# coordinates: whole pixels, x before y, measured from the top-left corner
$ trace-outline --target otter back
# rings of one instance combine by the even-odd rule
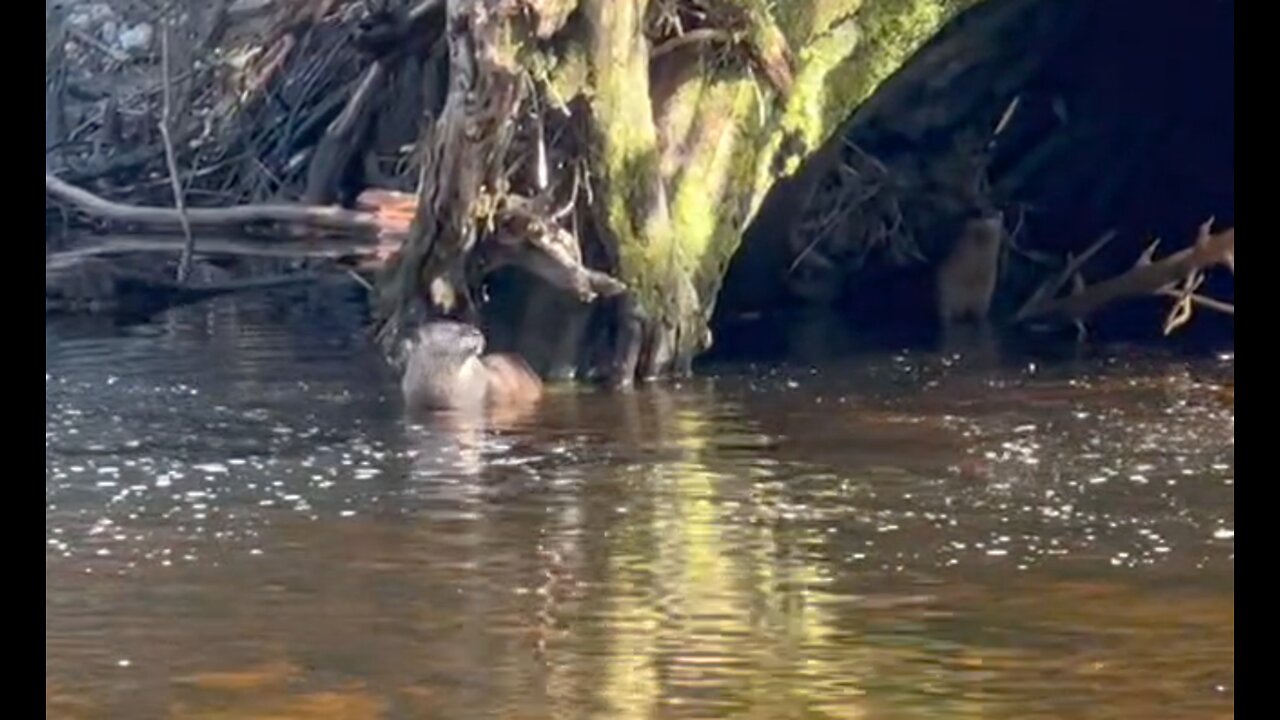
[[[518,356],[507,354],[492,354],[484,356],[481,360],[488,371],[488,399],[491,404],[512,404],[536,401],[541,397],[543,388],[541,380],[525,361]]]
[[[937,271],[937,296],[939,317],[943,324],[968,319],[980,321],[987,317],[993,297],[997,280],[1000,245],[1003,235],[1002,217],[996,216],[968,221],[950,254]]]

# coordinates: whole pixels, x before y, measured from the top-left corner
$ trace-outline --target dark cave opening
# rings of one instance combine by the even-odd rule
[[[1234,227],[1234,2],[1227,0],[1160,1],[1044,0],[1034,11],[1065,10],[1079,14],[1060,28],[1045,59],[1009,93],[981,98],[973,115],[988,119],[1008,112],[1010,95],[1017,99],[1013,118],[989,147],[987,174],[992,195],[1011,225],[1018,219],[1018,245],[1054,259],[1082,251],[1109,229],[1117,237],[1085,267],[1089,283],[1128,271],[1154,238],[1161,238],[1157,258],[1190,245],[1200,224],[1212,216],[1215,229]],[[711,357],[787,354],[788,333],[818,316],[852,331],[919,339],[932,311],[929,296],[936,258],[905,267],[881,267],[850,274],[831,302],[815,303],[789,291],[779,275],[788,267],[787,249],[777,239],[794,224],[802,180],[780,182],[749,229],[725,279],[713,324],[716,341]],[[1170,338],[1162,338],[1162,324],[1171,301],[1151,296],[1118,302],[1088,320],[1090,336],[1098,340],[1161,341],[1184,347],[1234,346],[1234,316],[1198,310],[1193,320]],[[962,129],[953,125],[910,138],[897,134],[893,113],[852,118],[842,136],[876,158],[935,155]],[[1233,303],[1233,273],[1219,269],[1209,272],[1201,293]],[[1006,311],[1029,293],[1028,280],[1007,282],[1003,275],[995,304]],[[902,88],[892,89],[918,106],[948,88]],[[1017,0],[989,0],[988,7]]]

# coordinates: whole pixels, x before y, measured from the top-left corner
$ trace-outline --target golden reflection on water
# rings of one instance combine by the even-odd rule
[[[553,436],[571,426],[606,427],[630,457],[585,477],[572,498],[468,496],[463,514],[362,516],[343,520],[280,518],[262,540],[266,556],[139,574],[142,584],[170,582],[186,591],[161,599],[128,578],[86,579],[47,561],[46,637],[75,632],[50,619],[50,595],[81,592],[106,610],[92,636],[51,644],[59,658],[46,661],[46,708],[50,717],[98,717],[103,706],[124,713],[142,708],[170,718],[594,717],[901,718],[1161,718],[1234,716],[1234,600],[1232,587],[1149,587],[1120,572],[1067,580],[1048,569],[907,575],[862,573],[845,565],[822,524],[802,522],[807,507],[785,508],[788,478],[778,465],[806,460],[764,451],[750,463],[726,463],[713,446],[716,438],[760,430],[726,427],[723,405],[691,402],[657,388],[582,407],[563,399],[557,416],[512,420],[512,427]],[[838,453],[841,434],[901,455],[913,448],[943,467],[964,457],[964,441],[941,426],[862,414],[835,417],[800,454]],[[140,659],[138,687],[124,692],[89,667],[104,667],[103,647],[149,647]],[[455,469],[489,492],[479,429],[452,427],[464,452]]]

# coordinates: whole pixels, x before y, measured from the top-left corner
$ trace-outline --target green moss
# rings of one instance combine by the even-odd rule
[[[750,74],[726,78],[693,78],[680,87],[667,103],[668,122],[684,130],[676,134],[684,140],[679,148],[667,148],[677,158],[681,169],[670,186],[669,225],[661,223],[661,213],[642,226],[653,199],[645,195],[653,187],[647,180],[653,173],[648,154],[635,153],[628,162],[620,144],[613,144],[609,175],[613,184],[609,208],[610,223],[619,237],[623,279],[635,288],[649,309],[686,314],[691,310],[672,288],[691,283],[697,313],[706,318],[723,271],[741,239],[744,202],[763,129],[759,101],[762,97]]]
[[[545,83],[549,91],[551,101],[563,108],[579,96],[589,91],[589,65],[585,53],[577,43],[570,45],[563,55],[554,56],[535,67],[531,67],[534,76]]]
[[[794,82],[783,108],[762,107],[760,101],[770,93],[764,79],[751,76],[689,81],[676,90],[663,113],[661,141],[653,117],[641,26],[644,0],[583,0],[592,33],[589,55],[591,102],[598,132],[598,169],[604,181],[607,222],[618,243],[620,274],[650,313],[686,312],[673,289],[692,279],[706,311],[726,265],[740,241],[742,230],[777,179],[796,170],[803,159],[827,140],[863,101],[954,13],[974,0],[734,0],[751,16],[753,43],[768,56],[785,56],[789,44],[794,61]],[[671,190],[669,213],[656,195],[663,169],[659,153],[664,146],[681,167]],[[553,72],[555,86],[568,96],[585,81],[571,57]]]
[[[654,318],[676,324],[689,315],[687,304],[693,301],[683,290],[689,282],[681,270],[684,265],[662,189],[658,142],[649,90],[647,40],[640,31],[643,2],[636,0],[589,0],[587,17],[592,29],[590,52],[593,93],[591,103],[597,134],[597,172],[602,173],[606,222],[617,243],[620,279],[626,282],[643,311]]]
[[[793,93],[775,123],[757,163],[750,209],[753,214],[776,180],[796,172],[803,158],[814,151],[842,126],[855,109],[866,99],[954,14],[980,0],[815,0],[789,4],[790,10],[779,10],[780,17],[787,18],[788,34],[810,35],[797,54],[798,69]],[[784,140],[790,140],[796,146],[781,154]]]
[[[857,106],[863,102],[890,76],[895,72],[958,11],[972,4],[977,0],[880,0],[866,4],[856,18],[863,35],[862,43],[827,75],[823,124],[833,129],[843,124]]]
[[[854,14],[867,0],[780,0],[776,5],[775,13],[778,19],[778,24],[794,47],[801,47],[808,44]]]
[[[660,183],[657,140],[648,91],[647,75],[638,75],[637,70],[648,73],[640,63],[602,63],[594,65],[595,79],[592,105],[599,133],[600,170],[604,179],[607,223],[618,244],[621,279],[628,284],[644,309],[650,313],[663,311],[662,275],[670,271],[669,255],[673,248],[670,224],[654,206],[653,189]]]
[[[804,48],[799,55],[800,71],[797,75],[794,89],[783,117],[780,129],[784,132],[795,132],[808,148],[814,148],[826,139],[832,129],[825,124],[822,109],[825,104],[828,77],[834,69],[858,47],[863,36],[857,22],[851,19],[846,21]]]
[[[764,57],[782,59],[788,56],[793,43],[777,21],[776,14],[772,9],[776,4],[768,0],[734,0],[734,4],[746,13],[749,23],[749,38],[752,45],[758,49]]]
[[[658,125],[659,145],[663,149],[661,170],[663,178],[669,179],[678,175],[684,164],[684,155],[683,150],[688,137],[695,125],[696,112],[707,85],[702,75],[698,74],[680,85],[664,104],[657,119]]]
[[[791,94],[777,119],[758,159],[750,206],[753,214],[771,186],[781,177],[795,172],[803,158],[824,141],[834,129],[827,121],[824,112],[826,106],[827,76],[859,45],[861,33],[856,21],[851,18],[824,36],[804,47],[797,54],[798,69]],[[785,162],[780,173],[776,170],[776,160],[785,138],[791,138],[797,145]]]
[[[537,19],[535,30],[536,36],[541,39],[547,39],[560,30],[565,24],[568,18],[578,6],[578,0],[539,0],[535,7]]]
[[[682,263],[681,271],[692,277],[707,310],[723,270],[741,240],[743,196],[750,187],[750,176],[761,131],[757,92],[750,76],[713,82],[704,93],[697,111],[698,121],[684,156],[684,170],[673,193],[672,214],[675,233],[679,240]]]

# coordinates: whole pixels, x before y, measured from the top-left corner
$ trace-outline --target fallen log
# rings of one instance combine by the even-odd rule
[[[223,208],[188,208],[185,213],[192,229],[241,230],[263,225],[272,225],[298,229],[375,237],[382,233],[383,229],[375,214],[335,207],[292,204],[254,204]],[[182,231],[182,213],[172,208],[134,206],[105,199],[46,173],[46,195],[58,201],[73,206],[88,215],[107,222],[128,226],[138,231],[172,233]]]
[[[303,205],[250,205],[218,209],[192,208],[185,211],[191,227],[226,231],[264,223],[324,230],[344,230],[357,237],[343,244],[277,239],[202,238],[198,248],[201,255],[304,257],[335,260],[354,259],[361,270],[379,269],[400,252],[418,205],[415,195],[371,187],[357,198],[357,210]],[[489,271],[505,265],[516,265],[586,301],[620,294],[626,286],[609,275],[584,266],[576,237],[559,227],[555,214],[542,219],[540,205],[510,197],[513,206],[506,214],[527,226],[494,252],[487,263]],[[126,205],[101,198],[46,174],[47,193],[97,218],[155,232],[173,233],[182,230],[182,214],[175,209]],[[181,252],[184,246],[182,239],[113,236],[77,242],[75,247],[48,257],[46,263],[139,252]]]
[[[1234,274],[1234,226],[1215,234],[1211,232],[1213,218],[1200,225],[1197,239],[1192,245],[1157,261],[1151,259],[1155,243],[1142,255],[1132,269],[1120,275],[1089,286],[1080,285],[1074,294],[1054,298],[1052,293],[1038,293],[1016,313],[1015,322],[1048,317],[1056,317],[1078,321],[1084,319],[1104,306],[1121,299],[1144,296],[1173,294],[1188,304],[1196,299],[1191,291],[1182,292],[1176,289],[1182,283],[1193,289],[1199,284],[1195,280],[1205,271],[1218,266],[1225,266]],[[1224,312],[1230,306],[1230,314],[1234,314],[1233,306],[1221,302],[1206,303],[1202,300],[1198,303]],[[1068,266],[1066,274],[1074,275],[1090,253]],[[1050,282],[1060,287],[1067,278],[1059,277]],[[1171,331],[1173,323],[1166,325],[1166,332]]]

